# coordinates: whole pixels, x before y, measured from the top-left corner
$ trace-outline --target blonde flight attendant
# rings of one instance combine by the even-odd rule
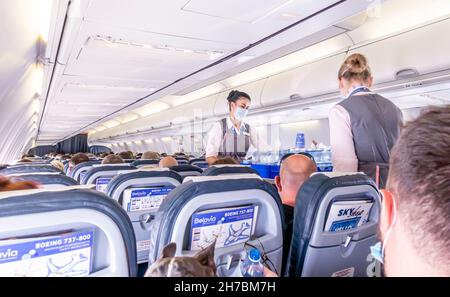
[[[264,148],[268,146],[260,141],[256,133],[253,132],[249,124],[245,123],[244,120],[247,114],[251,104],[251,99],[249,95],[243,92],[234,90],[229,93],[227,98],[229,110],[229,115],[225,118],[217,122],[208,133],[207,138],[206,152],[205,156],[208,163],[211,164],[215,162],[218,158],[231,157],[239,162],[241,162],[246,156],[251,145],[257,149]]]
[[[390,151],[399,136],[400,130],[403,120],[402,112],[394,103],[370,90],[373,80],[370,68],[365,57],[360,54],[351,54],[344,62],[340,68],[338,73],[339,87],[345,99],[332,108],[329,115],[330,139],[332,150],[334,170],[342,172],[363,172],[377,182],[380,188],[385,188],[389,167]]]

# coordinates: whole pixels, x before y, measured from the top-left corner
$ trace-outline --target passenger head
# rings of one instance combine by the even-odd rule
[[[123,151],[125,152],[121,152],[117,155],[119,156],[123,159],[134,159],[134,156],[132,152],[130,151]]]
[[[384,267],[386,276],[450,276],[450,154],[450,105],[442,108],[432,108],[404,127],[398,140],[391,151],[389,176],[386,190],[382,190],[383,196],[380,224],[380,238],[385,246],[384,255]]]
[[[0,176],[0,191],[9,191],[20,190],[35,189],[39,188],[39,184],[35,182],[31,181],[19,181],[15,182],[11,181],[8,177],[2,176]]]
[[[164,247],[160,258],[151,265],[145,273],[145,277],[215,277],[217,269],[214,260],[214,252],[216,240],[210,246],[205,249],[198,252],[195,256],[191,257],[183,256],[179,257],[175,257],[176,247],[176,243],[171,243]]]
[[[64,164],[58,160],[53,160],[51,163],[52,166],[62,171],[64,171]]]
[[[276,176],[275,183],[283,203],[292,207],[295,207],[296,198],[298,191],[305,181],[309,178],[311,174],[317,171],[316,165],[311,159],[304,155],[297,154],[288,157],[281,163],[279,176]]]
[[[234,165],[239,164],[236,160],[230,157],[224,157],[226,158],[221,158],[215,161],[212,165],[227,165],[225,164]]]
[[[234,90],[229,93],[229,94],[227,98],[231,118],[238,121],[242,121],[246,116],[250,107],[251,103],[251,99],[249,95],[243,92],[237,91],[238,90]]]
[[[163,158],[162,158],[159,163],[159,167],[162,168],[166,167],[170,167],[178,165],[178,161],[174,158],[170,156],[168,156]]]
[[[33,161],[27,158],[23,158],[16,163],[29,163]]]
[[[141,159],[146,159],[144,160],[153,159],[159,159],[160,157],[158,153],[157,152],[147,151],[142,154]]]
[[[70,163],[70,167],[75,167],[75,166],[84,162],[88,162],[89,160],[88,156],[86,154],[82,153],[78,153],[73,156],[72,157],[69,162]]]
[[[118,155],[108,155],[103,159],[101,164],[119,164],[124,163],[123,159]]]
[[[61,160],[68,160],[72,157],[68,154],[64,155],[61,157]]]
[[[347,96],[351,88],[358,86],[365,86],[371,88],[373,81],[372,73],[367,61],[366,57],[361,54],[356,53],[347,57],[341,66],[338,73],[339,87],[343,96]]]

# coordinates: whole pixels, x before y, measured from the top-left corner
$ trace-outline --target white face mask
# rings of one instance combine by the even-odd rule
[[[370,247],[371,255],[377,260],[381,263],[384,264],[384,255],[386,244],[388,240],[394,225],[395,225],[397,217],[397,212],[395,200],[393,197],[393,212],[394,210],[393,220],[391,225],[386,233],[385,237],[382,242],[380,241],[378,242],[374,245]]]
[[[248,112],[248,110],[240,107],[238,107],[235,112],[234,115],[234,117],[237,119],[235,120],[241,121],[247,116]]]

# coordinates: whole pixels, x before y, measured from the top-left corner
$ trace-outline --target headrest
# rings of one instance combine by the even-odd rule
[[[62,173],[60,172],[35,172],[31,173],[25,172],[23,173],[16,173],[8,175],[8,176],[13,177],[19,176],[34,175],[47,175],[45,176],[54,175],[62,175]]]
[[[214,176],[188,176],[184,178],[183,183],[192,182],[196,182],[215,181],[225,180],[244,179],[256,179],[263,180],[259,175],[255,174],[222,174],[224,175]]]
[[[75,176],[75,172],[76,173],[81,169],[85,167],[90,167],[96,164],[100,164],[101,161],[86,161],[88,162],[83,162],[79,164],[78,164],[73,168],[69,174],[70,177],[77,178],[77,176]]]
[[[159,160],[153,159],[139,159],[141,160],[136,160],[131,163],[132,166],[136,166],[137,167],[143,165],[151,165],[155,164],[155,165],[159,164]]]
[[[107,175],[108,172],[115,172],[123,170],[137,170],[137,168],[128,164],[127,166],[124,166],[120,164],[117,166],[112,166],[116,164],[111,164],[111,166],[103,166],[93,167],[89,170],[88,170],[86,174],[83,178],[81,182],[83,184],[87,184],[87,183],[92,176],[97,173],[103,172]]]
[[[339,177],[344,176],[355,176],[356,174],[363,175],[365,174],[362,172],[313,172],[310,177],[314,176],[315,175],[323,175],[328,177],[331,178]]]
[[[74,190],[85,189],[92,189],[93,185],[75,185],[73,186],[63,186],[59,188],[45,188],[33,189],[25,190],[5,191],[1,191],[0,194],[0,200],[6,198],[11,197],[22,196],[39,193],[51,192],[58,191],[58,192]]]
[[[175,179],[177,181],[181,184],[182,182],[182,177],[177,173],[171,170],[159,171],[153,170],[155,171],[141,171],[129,172],[124,174],[120,174],[114,177],[110,182],[107,188],[107,193],[111,198],[113,194],[120,185],[124,182],[128,180],[146,178],[162,177]]]
[[[104,164],[98,163],[100,164],[96,164],[91,167],[97,168],[100,167],[108,167],[117,166],[128,167],[131,165],[128,163],[118,163],[108,164]]]
[[[169,171],[172,169],[165,167],[150,167],[148,164],[147,166],[143,166],[138,168],[138,171]]]
[[[169,167],[170,169],[175,171],[178,172],[182,172],[195,171],[201,173],[203,172],[203,170],[197,166],[185,164],[186,165],[178,165]]]
[[[49,172],[64,173],[58,169],[57,168],[50,165],[25,165],[27,166],[8,167],[4,169],[0,170],[0,175],[7,175],[25,173]]]
[[[206,159],[202,158],[197,158],[189,160],[189,165],[191,165],[196,162],[206,162]]]
[[[79,183],[75,180],[74,179],[63,174],[57,174],[51,173],[49,174],[42,173],[38,174],[29,174],[17,176],[12,176],[12,179],[18,181],[33,181],[43,185],[49,185],[54,184],[66,186],[70,186],[79,185]]]
[[[76,210],[84,210],[94,211],[105,216],[115,224],[115,228],[110,228],[103,224],[95,225],[96,221],[92,218],[77,222],[72,223],[74,228],[75,225],[82,226],[91,224],[103,231],[107,228],[111,229],[116,229],[121,236],[120,240],[123,240],[124,251],[125,253],[122,257],[126,256],[128,267],[128,274],[135,277],[137,273],[136,260],[137,262],[136,249],[136,244],[132,225],[126,213],[116,202],[111,200],[105,195],[94,190],[70,188],[66,190],[28,190],[22,191],[0,192],[0,218],[4,219],[8,217],[17,216],[21,216],[25,219],[25,215],[36,215],[42,213],[51,214],[57,212]],[[30,230],[36,232],[34,227],[30,225]],[[96,253],[98,258],[103,258],[100,254]],[[49,215],[49,220],[52,220],[51,215]],[[43,229],[41,233],[47,232]]]
[[[189,160],[185,157],[173,157],[177,160],[184,160],[188,161]]]
[[[258,172],[254,169],[250,167],[244,166],[235,166],[231,165],[233,166],[222,166],[218,167],[216,166],[212,166],[208,168],[203,171],[202,175],[207,176],[215,176],[225,174],[258,174]]]

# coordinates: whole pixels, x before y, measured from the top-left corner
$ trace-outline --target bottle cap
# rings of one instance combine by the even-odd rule
[[[259,262],[261,258],[260,252],[256,249],[254,248],[250,250],[249,255],[249,259],[253,262]]]

